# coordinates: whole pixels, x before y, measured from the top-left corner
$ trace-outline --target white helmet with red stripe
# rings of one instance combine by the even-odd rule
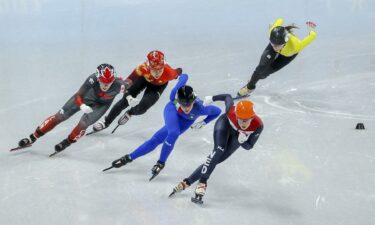
[[[100,64],[97,68],[97,76],[99,80],[101,83],[110,84],[115,80],[115,71],[113,66],[109,64],[103,63],[104,64]]]
[[[115,79],[115,76],[116,74],[113,66],[109,64],[103,63],[104,64],[100,64],[97,68],[97,75],[100,87],[100,89],[104,92],[108,91]]]

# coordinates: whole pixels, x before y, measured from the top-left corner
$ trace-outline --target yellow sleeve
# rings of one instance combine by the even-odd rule
[[[284,20],[282,18],[278,18],[270,28],[269,31],[269,36],[273,28],[278,27],[276,26],[281,26],[284,22]]]
[[[299,51],[303,50],[305,47],[315,40],[317,36],[316,32],[312,31],[310,31],[309,35],[304,38],[301,42],[300,45],[300,47]]]
[[[146,66],[143,64],[141,64],[137,66],[135,70],[136,74],[139,76],[143,76],[144,72]]]

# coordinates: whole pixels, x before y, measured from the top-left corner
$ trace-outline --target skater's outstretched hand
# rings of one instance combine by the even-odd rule
[[[245,133],[241,132],[239,132],[238,141],[240,144],[241,144],[248,140],[248,139],[250,135],[246,135]]]
[[[177,77],[181,75],[183,70],[181,69],[183,68],[176,68],[175,70],[177,73],[176,79],[179,78]]]
[[[139,104],[140,100],[136,98],[134,98],[130,95],[129,94],[126,98],[130,107],[133,107]]]
[[[202,121],[197,122],[191,125],[191,129],[196,130],[200,129],[206,125],[206,123],[203,119]]]
[[[80,106],[80,110],[87,114],[93,112],[92,108],[91,107],[86,105],[87,104],[83,104]]]
[[[307,21],[306,24],[306,25],[309,30],[310,31],[314,31],[314,33],[317,25],[313,22],[311,21]]]
[[[213,101],[213,96],[205,96],[205,98],[203,102],[204,107],[205,106],[210,105]]]

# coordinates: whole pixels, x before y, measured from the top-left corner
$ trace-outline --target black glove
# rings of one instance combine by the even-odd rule
[[[177,75],[175,79],[177,79],[182,73],[183,72],[182,68],[176,68],[175,70],[177,73]]]

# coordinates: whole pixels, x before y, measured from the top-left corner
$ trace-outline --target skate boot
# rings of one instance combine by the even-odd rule
[[[237,94],[237,96],[242,97],[244,97],[250,95],[254,90],[255,89],[250,89],[246,86],[248,85],[246,85],[240,89]]]
[[[131,116],[129,113],[129,110],[125,112],[118,120],[118,124],[114,129],[112,132],[112,134],[115,132],[120,125],[124,125],[125,124],[130,120]]]
[[[184,179],[183,181],[179,182],[177,186],[175,187],[174,188],[172,192],[169,196],[170,197],[171,197],[177,193],[180,193],[181,192],[190,186]]]
[[[123,125],[125,124],[130,120],[131,116],[129,113],[129,111],[127,111],[119,118],[118,123],[118,125]]]
[[[164,167],[165,165],[166,164],[158,160],[156,164],[155,164],[151,170],[152,174],[151,178],[148,180],[150,181],[156,177]]]
[[[205,183],[203,183],[199,182],[195,190],[195,197],[190,199],[192,200],[191,201],[198,204],[203,204],[203,200],[202,199],[205,194],[206,188],[207,188],[207,184]]]
[[[67,139],[65,139],[59,143],[60,144],[55,145],[55,152],[49,155],[49,157],[51,157],[57,154],[65,149],[71,145],[71,143],[75,142],[74,141],[70,141],[67,137]]]
[[[103,130],[107,128],[108,126],[105,121],[106,120],[101,120],[94,124],[93,129],[94,132],[98,132]]]
[[[112,167],[119,168],[127,164],[128,163],[132,162],[132,160],[129,154],[126,155],[112,162]]]
[[[21,147],[25,147],[34,143],[37,139],[34,134],[30,134],[29,138],[24,138],[19,141],[18,146]]]
[[[37,137],[33,134],[32,134],[28,137],[30,138],[25,138],[21,139],[18,143],[18,147],[17,147],[10,149],[10,151],[14,151],[26,148],[32,146],[32,145],[37,139]]]
[[[56,152],[60,152],[63,151],[63,150],[71,145],[71,143],[68,139],[64,139],[64,140],[59,143],[60,144],[55,145],[55,150]]]

